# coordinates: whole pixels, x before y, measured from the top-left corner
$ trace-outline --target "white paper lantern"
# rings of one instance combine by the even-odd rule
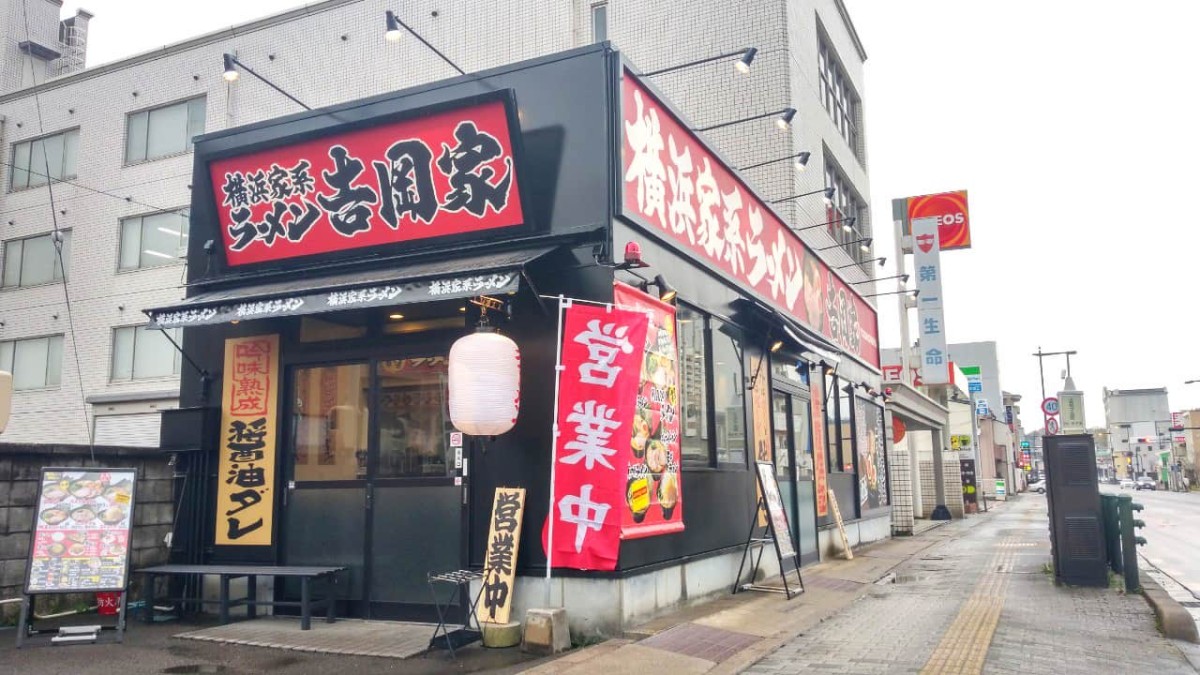
[[[453,345],[449,353],[449,413],[454,427],[469,435],[492,436],[508,432],[515,424],[519,409],[520,381],[520,354],[516,343],[494,331],[484,329],[459,339]]]

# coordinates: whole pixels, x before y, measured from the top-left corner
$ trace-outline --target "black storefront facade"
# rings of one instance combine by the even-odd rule
[[[728,592],[755,512],[754,460],[774,461],[802,561],[809,564],[835,550],[829,487],[855,543],[889,536],[889,495],[874,311],[777,219],[611,47],[598,45],[399,92],[203,136],[196,140],[186,300],[147,312],[155,325],[180,332],[186,357],[180,409],[163,415],[163,443],[187,475],[171,554],[177,561],[347,565],[352,571],[341,614],[378,618],[429,618],[431,609],[426,573],[482,566],[493,495],[499,485],[527,489],[513,616],[545,604],[541,531],[548,509],[558,314],[556,296],[612,303],[614,281],[636,285],[660,275],[676,293],[681,388],[691,408],[682,433],[683,532],[623,541],[614,572],[555,569],[550,603],[566,606],[574,628],[610,631],[713,593]],[[483,314],[520,348],[520,411],[512,430],[492,438],[468,437],[458,450],[446,405],[448,354],[454,341],[472,332]],[[272,362],[233,358],[227,346],[266,336]],[[648,268],[619,268],[628,243],[636,243]],[[238,420],[226,405],[231,391],[259,415]]]

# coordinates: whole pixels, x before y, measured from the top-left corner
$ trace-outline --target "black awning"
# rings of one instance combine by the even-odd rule
[[[301,273],[291,280],[218,290],[195,295],[173,306],[145,310],[154,328],[170,328],[216,324],[242,320],[303,315],[363,308],[398,305],[515,292],[519,285],[521,268],[552,250],[549,246],[501,253],[458,257],[389,269],[381,269],[325,276],[308,276]]]
[[[758,300],[747,298],[740,298],[734,301],[735,306],[754,315],[779,337],[786,337],[796,349],[812,354],[816,360],[823,361],[829,365],[836,365],[840,360],[843,351],[815,332],[790,317]]]

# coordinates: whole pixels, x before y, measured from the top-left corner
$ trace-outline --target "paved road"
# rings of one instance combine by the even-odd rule
[[[1163,673],[1194,673],[1180,647],[1162,637],[1156,630],[1153,614],[1141,596],[1127,596],[1115,589],[1056,587],[1046,567],[1050,557],[1045,497],[1026,494],[999,507],[972,528],[962,527],[961,535],[937,545],[899,569],[894,583],[878,585],[878,590],[760,661],[747,672],[762,675],[784,673],[1022,673],[1055,675],[1146,672]]]

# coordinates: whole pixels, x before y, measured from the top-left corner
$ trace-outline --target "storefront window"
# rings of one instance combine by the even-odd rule
[[[833,403],[833,399],[837,396],[838,380],[827,370],[823,379],[824,385],[823,397],[826,404],[824,408],[826,429],[826,464],[829,472],[839,472],[841,466],[839,458],[840,434],[838,423],[838,406]]]
[[[852,396],[847,391],[848,387],[839,379],[838,398],[839,462],[836,466],[841,471],[852,474],[855,470],[855,451],[852,430]]]
[[[712,325],[713,389],[717,460],[719,464],[745,464],[747,444],[745,428],[745,382],[741,355],[740,332],[735,327],[713,319]]]
[[[856,430],[858,438],[858,456],[860,491],[859,491],[862,508],[866,510],[888,505],[888,496],[887,473],[883,414],[882,408],[862,398],[855,398],[856,417]]]
[[[368,365],[359,363],[296,369],[293,394],[294,407],[292,424],[294,479],[299,482],[310,481],[354,480],[366,478],[367,464],[368,432],[370,425],[368,401],[369,385]]]
[[[709,463],[706,378],[707,368],[707,352],[705,344],[705,318],[703,314],[681,305],[677,311],[677,327],[679,344],[681,439],[682,458],[686,462]]]
[[[378,365],[379,388],[379,462],[377,476],[382,478],[445,477],[453,466],[453,459],[448,456],[448,433],[453,430],[449,419],[447,395],[448,361],[444,356],[384,361]]]

